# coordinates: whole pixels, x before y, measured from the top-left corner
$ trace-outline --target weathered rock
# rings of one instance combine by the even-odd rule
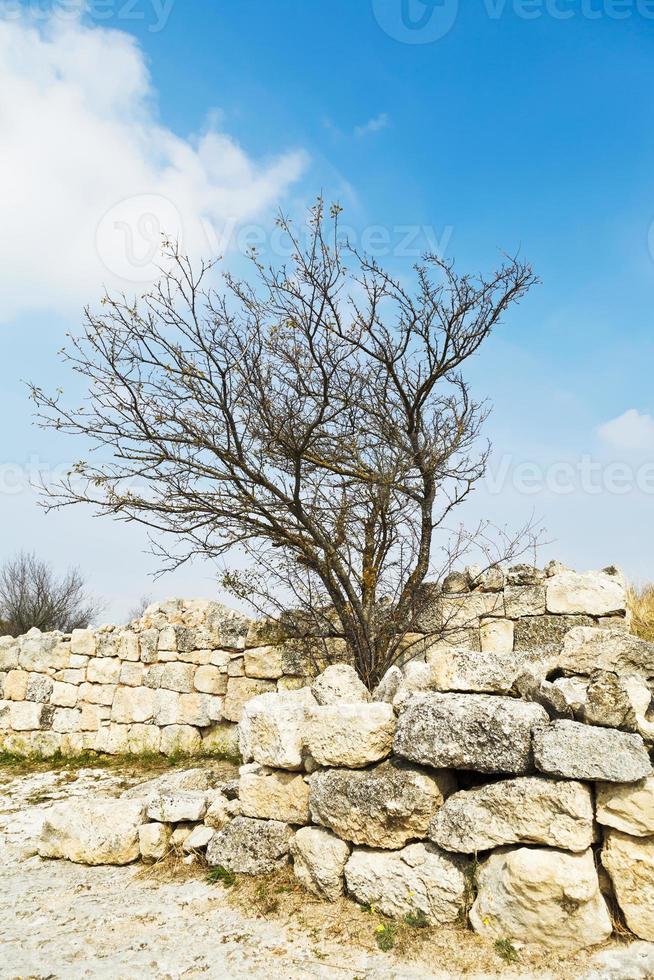
[[[641,939],[654,941],[654,837],[631,837],[617,830],[610,830],[606,833],[602,856],[602,863],[610,875],[616,897],[629,928]]]
[[[654,645],[623,631],[586,627],[578,627],[567,633],[559,659],[559,666],[565,671],[571,674],[590,676],[595,670],[615,671],[620,674],[635,674],[645,678],[654,677]]]
[[[478,621],[481,617],[492,616],[504,617],[505,611],[503,593],[486,592],[475,592],[467,595],[457,596],[450,595],[441,598],[440,603],[441,628],[448,629],[459,629],[478,625]]]
[[[602,942],[608,938],[612,930],[610,915],[600,891],[592,850],[574,854],[559,850],[521,847],[494,852],[481,866],[478,876],[478,895],[469,915],[474,931],[491,938],[515,940],[526,943],[534,943],[559,952],[574,952]]]
[[[27,684],[25,695],[26,700],[35,702],[44,703],[50,702],[54,686],[53,680],[46,675],[31,673],[29,677]]]
[[[514,624],[510,619],[489,618],[480,623],[480,643],[482,652],[490,654],[503,654],[512,652],[514,644]]]
[[[55,806],[47,812],[38,843],[38,852],[41,857],[52,858],[63,858],[73,862],[91,865],[115,864],[121,866],[139,858],[139,828],[144,821],[145,809],[141,800],[102,800],[69,802]]]
[[[465,570],[465,574],[467,578],[470,589],[477,591],[488,592],[499,592],[504,588],[505,578],[504,570],[499,566],[491,566],[486,568],[482,568],[477,565],[470,565]]]
[[[560,720],[535,729],[533,741],[535,766],[542,772],[565,778],[629,783],[638,781],[651,773],[652,769],[648,754],[639,735],[618,731],[614,729],[587,726],[573,721]]]
[[[239,794],[242,816],[273,820],[290,824],[303,825],[309,823],[309,786],[302,775],[284,771],[280,771],[257,766],[255,771],[248,771],[241,776]]]
[[[183,842],[182,846],[182,850],[187,853],[202,851],[206,849],[213,839],[216,831],[210,827],[201,824],[194,828],[189,835]]]
[[[240,752],[244,762],[255,761],[261,764],[282,769],[299,770],[303,768],[305,719],[309,709],[317,705],[309,689],[305,688],[295,692],[279,693],[269,693],[255,697],[246,704],[239,727],[239,738]]]
[[[581,720],[583,716],[583,710],[586,700],[589,681],[587,677],[570,676],[558,678],[552,682],[553,686],[560,690],[567,704],[572,710],[575,719]]]
[[[319,705],[332,705],[340,702],[353,703],[369,702],[371,697],[369,692],[358,676],[354,668],[346,664],[333,664],[317,677],[312,684],[311,690]]]
[[[155,697],[155,691],[147,687],[118,687],[114,696],[111,716],[112,720],[118,723],[142,723],[151,719],[154,715]]]
[[[470,591],[470,585],[468,575],[464,572],[453,571],[444,578],[442,584],[442,592],[445,594],[462,594]]]
[[[373,906],[384,914],[393,917],[402,917],[408,913],[422,912],[432,924],[444,924],[456,921],[461,915],[466,889],[465,865],[461,858],[446,854],[430,844],[416,843],[394,852],[355,848],[345,867],[345,875],[348,891],[358,902]]]
[[[506,616],[512,619],[516,619],[529,616],[540,616],[546,613],[546,591],[544,585],[507,585],[504,592]]]
[[[506,574],[506,582],[507,586],[524,586],[537,585],[545,580],[545,572],[535,567],[523,563],[511,567]]]
[[[246,676],[254,678],[269,679],[277,679],[282,676],[284,672],[280,647],[264,646],[246,650],[244,657],[244,668]]]
[[[165,755],[186,754],[193,754],[200,750],[202,743],[201,737],[198,731],[193,726],[172,724],[165,727],[161,730],[161,734],[160,751]]]
[[[391,666],[386,672],[379,683],[373,691],[372,698],[375,701],[383,701],[391,704],[403,682],[403,675],[401,670],[396,666]]]
[[[341,769],[314,772],[309,778],[311,818],[314,822],[327,827],[343,839],[377,848],[396,848],[404,846],[409,840],[426,837],[430,820],[455,785],[452,775],[447,772],[428,772],[394,759],[373,768],[357,772]]]
[[[547,721],[547,714],[540,706],[511,699],[478,694],[429,694],[414,696],[400,712],[394,742],[394,751],[402,757],[437,768],[471,769],[483,772],[504,772],[522,774],[529,772],[533,767],[531,740],[532,729]]]
[[[612,947],[594,955],[590,961],[588,973],[584,973],[583,980],[650,980],[654,975],[654,943],[649,943],[642,941],[636,941],[624,946]]]
[[[562,649],[565,637],[572,629],[582,627],[594,627],[594,620],[587,616],[543,615],[545,616],[524,617],[516,621],[514,625],[514,647],[515,651],[534,650],[539,649],[543,651],[558,654]]]
[[[523,700],[541,705],[546,711],[550,718],[566,718],[572,720],[574,716],[574,712],[569,705],[564,694],[558,687],[528,670],[515,679],[514,689]]]
[[[147,806],[147,815],[149,819],[165,823],[177,823],[185,821],[197,821],[202,820],[207,810],[207,794],[203,792],[179,792],[164,793],[149,800]]]
[[[577,782],[549,780],[537,777],[520,777],[512,780],[505,780],[455,793],[448,798],[432,819],[429,828],[429,838],[444,850],[470,854],[510,844],[539,844],[574,851],[586,851],[593,841],[593,801],[590,788]]]
[[[547,597],[547,612],[555,614],[572,614],[579,613],[594,616],[606,616],[623,612],[627,604],[624,583],[620,574],[610,574],[605,571],[580,573],[569,571],[563,571],[547,579],[546,587]]]
[[[294,873],[303,886],[320,898],[329,901],[335,901],[342,895],[344,887],[344,869],[350,854],[350,847],[331,832],[319,827],[303,827],[298,830],[291,842],[290,849],[293,860]]]
[[[217,793],[212,798],[204,818],[204,823],[209,827],[215,830],[221,830],[235,814],[231,810],[229,801],[223,793]]]
[[[599,783],[596,788],[597,821],[601,824],[611,827],[633,836],[654,836],[654,774],[639,782],[625,785]]]
[[[10,719],[11,728],[18,732],[26,731],[47,730],[51,728],[55,710],[54,706],[35,702],[17,702],[11,702]]]
[[[184,770],[176,770],[143,782],[129,788],[121,794],[121,798],[129,798],[147,800],[153,800],[163,795],[190,791],[199,792],[208,791],[211,787],[210,773],[207,769],[198,767]]]
[[[146,861],[155,861],[163,859],[169,851],[171,844],[171,830],[169,826],[158,822],[154,822],[141,825],[138,830],[139,844],[141,857]]]
[[[339,702],[334,704],[319,706],[308,711],[305,724],[305,746],[312,757],[320,766],[343,766],[357,768],[371,764],[388,756],[391,751],[395,726],[395,717],[392,705],[382,702],[354,704]]]
[[[507,693],[511,691],[518,676],[528,669],[539,671],[544,677],[551,662],[550,658],[538,652],[517,654],[512,651],[502,653],[489,651],[481,653],[465,650],[442,650],[438,652],[430,651],[427,656],[429,671],[424,689],[445,692]]]
[[[227,686],[227,691],[222,710],[223,717],[229,721],[240,722],[242,718],[244,709],[248,701],[257,696],[266,693],[276,692],[276,685],[272,680],[254,679],[243,677],[230,677]]]
[[[288,863],[290,842],[293,833],[289,825],[280,822],[255,819],[238,816],[214,836],[207,849],[207,860],[210,866],[221,866],[234,872],[254,875],[271,873]]]
[[[619,729],[634,732],[638,730],[636,715],[626,686],[625,679],[614,672],[603,670],[596,670],[591,675],[583,711],[583,721],[589,725],[595,725]]]
[[[195,672],[194,679],[194,686],[196,690],[202,693],[213,695],[225,695],[227,688],[227,675],[221,672],[220,668],[212,664],[200,665]]]

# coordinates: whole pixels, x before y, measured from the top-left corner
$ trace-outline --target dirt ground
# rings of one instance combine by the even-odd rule
[[[322,903],[299,889],[290,871],[270,879],[239,879],[230,887],[208,882],[205,868],[176,865],[91,868],[62,861],[45,861],[34,855],[35,843],[45,812],[56,801],[72,797],[116,796],[127,788],[154,775],[141,769],[17,772],[0,767],[0,978],[167,978],[255,978],[301,980],[308,978],[344,978],[348,980],[416,980],[426,978],[536,978],[556,980],[599,977],[587,953],[562,960],[520,948],[517,963],[507,964],[494,946],[462,928],[418,929],[403,925],[392,927],[393,948],[383,953],[377,946],[380,932],[388,922],[346,900],[333,905]]]

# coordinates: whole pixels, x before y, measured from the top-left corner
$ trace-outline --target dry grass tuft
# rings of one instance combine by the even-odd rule
[[[654,642],[654,583],[648,583],[642,586],[628,586],[628,606],[632,615],[632,632],[639,637],[650,642]]]

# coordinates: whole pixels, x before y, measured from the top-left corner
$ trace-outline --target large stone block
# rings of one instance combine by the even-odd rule
[[[12,637],[4,636],[0,638],[0,670],[5,671],[13,669],[18,666],[19,652],[19,645],[17,640]]]
[[[491,593],[475,592],[467,595],[457,596],[445,596],[441,598],[440,603],[441,628],[449,630],[476,627],[480,618],[495,616],[503,618],[505,614],[504,598],[503,593]]]
[[[4,700],[17,701],[23,701],[26,697],[28,681],[30,676],[27,671],[20,669],[12,669],[6,674],[3,687],[4,695]]]
[[[461,858],[441,852],[432,844],[416,843],[394,852],[355,848],[345,867],[345,875],[348,891],[357,901],[374,907],[386,915],[399,918],[411,913],[422,912],[431,924],[445,924],[455,922],[461,916],[466,890],[465,865]]]
[[[616,897],[629,929],[642,939],[654,942],[654,837],[632,837],[616,830],[609,830],[606,835],[602,855],[602,863],[610,875]]]
[[[354,668],[346,664],[334,664],[327,667],[314,681],[311,687],[312,693],[320,706],[335,704],[340,702],[351,703],[362,703],[369,702],[371,698],[369,691],[359,678]]]
[[[547,652],[556,653],[561,651],[565,637],[570,630],[579,627],[594,627],[594,621],[589,617],[581,616],[546,615],[533,617],[525,617],[515,622],[514,629],[514,647],[516,651],[535,650],[539,649]]]
[[[350,854],[350,846],[328,831],[319,827],[303,827],[298,830],[292,840],[290,847],[293,860],[294,873],[303,886],[320,898],[329,901],[335,901],[342,895],[344,888],[344,869]]]
[[[63,858],[76,863],[95,865],[111,864],[122,865],[132,862],[139,857],[139,829],[144,817],[144,807],[142,801],[128,800],[102,800],[86,801],[76,800],[50,808],[47,812],[38,843],[38,853],[45,858]]]
[[[544,585],[509,585],[505,588],[504,595],[506,616],[511,619],[517,619],[529,616],[539,616],[546,613],[546,592]]]
[[[50,701],[53,705],[64,707],[76,707],[79,695],[79,689],[77,685],[55,681],[53,685]]]
[[[514,643],[514,623],[509,619],[489,618],[481,622],[480,629],[480,644],[482,653],[499,654],[509,653],[513,651]]]
[[[571,674],[589,676],[596,670],[614,671],[621,674],[633,674],[648,678],[654,677],[654,645],[623,631],[586,627],[580,627],[570,631],[566,636],[559,659],[559,666],[565,671]]]
[[[191,693],[193,689],[194,674],[196,669],[193,664],[170,662],[161,664],[155,664],[147,668],[144,679],[144,684],[149,688],[170,690],[180,693]]]
[[[29,701],[44,703],[50,702],[54,684],[52,678],[44,674],[32,673],[29,677],[26,688],[25,699]]]
[[[146,687],[118,687],[113,702],[111,716],[112,721],[125,724],[146,722],[154,717],[155,691]]]
[[[360,771],[336,769],[315,772],[309,777],[311,814],[313,822],[328,827],[340,837],[354,843],[380,848],[400,848],[413,839],[426,837],[430,821],[456,784],[449,772],[429,772],[396,760],[390,760],[372,768]]]
[[[228,679],[226,674],[222,673],[218,666],[210,664],[198,666],[195,672],[194,681],[194,687],[199,692],[218,696],[226,695]]]
[[[177,724],[191,725],[203,728],[207,728],[215,722],[220,721],[222,717],[221,710],[223,700],[208,694],[196,693],[180,694],[179,698]]]
[[[535,730],[533,742],[536,767],[542,772],[564,778],[603,781],[623,783],[635,782],[651,774],[652,769],[648,754],[640,736],[607,728],[593,727],[567,720],[557,720]]]
[[[175,724],[162,728],[161,735],[160,751],[165,755],[188,754],[193,754],[198,752],[201,748],[202,742],[200,734],[197,729],[191,726],[179,725]]]
[[[415,696],[406,703],[399,717],[394,742],[394,751],[402,757],[437,768],[469,769],[485,772],[526,774],[534,768],[531,743],[532,729],[547,722],[549,716],[541,706],[512,699],[479,694],[428,694]]]
[[[70,644],[71,654],[93,657],[96,651],[96,641],[95,632],[91,629],[75,629],[72,631]]]
[[[269,679],[277,679],[284,674],[281,649],[274,646],[263,646],[245,651],[244,660],[245,675],[252,678]]]
[[[62,641],[62,633],[41,633],[38,629],[34,628],[19,639],[19,665],[25,670],[32,672],[48,673],[54,670],[68,667],[70,655],[70,644]]]
[[[261,767],[256,764],[241,775],[239,786],[239,796],[242,816],[279,821],[287,824],[304,825],[310,823],[309,810],[309,786],[302,775],[286,771],[280,771]]]
[[[141,825],[138,830],[140,854],[143,860],[147,862],[157,861],[163,859],[170,849],[171,828],[164,824],[156,822]]]
[[[237,817],[215,835],[207,849],[207,861],[210,866],[221,866],[236,873],[256,875],[271,873],[288,863],[290,841],[293,835],[291,827],[286,823],[241,817]]]
[[[309,709],[305,723],[305,745],[313,759],[321,766],[344,766],[355,768],[366,766],[390,755],[395,727],[395,717],[392,705],[383,702],[354,704],[340,702]]]
[[[266,693],[276,691],[276,685],[272,680],[256,679],[241,677],[230,677],[227,686],[227,690],[223,707],[223,717],[229,721],[237,722],[241,720],[244,708],[248,701],[257,696]]]
[[[289,770],[299,770],[303,768],[304,756],[304,736],[307,711],[317,705],[310,690],[306,688],[296,692],[278,693],[268,693],[255,697],[245,705],[239,728],[239,738],[240,752],[244,762],[255,761],[263,765]]]
[[[468,692],[503,694],[511,691],[517,679],[524,671],[529,670],[545,676],[551,660],[548,655],[537,652],[489,652],[477,653],[466,650],[444,650],[438,653],[429,653],[428,662],[431,669],[429,680],[429,689],[442,692]]]
[[[574,854],[559,850],[523,847],[496,851],[482,864],[478,874],[478,895],[469,915],[474,931],[493,939],[506,939],[535,944],[563,953],[574,952],[603,942],[611,935],[612,927],[609,913],[601,893],[592,850]]]
[[[24,702],[13,702],[10,711],[10,718],[11,728],[18,732],[27,731],[46,730],[52,728],[52,720],[55,709],[53,706],[40,703],[22,701]]]
[[[177,823],[185,821],[198,821],[202,820],[207,810],[208,803],[207,794],[203,792],[179,791],[173,791],[163,793],[150,799],[147,805],[147,815],[149,819],[163,823]]]
[[[600,824],[608,826],[633,836],[654,836],[654,774],[639,782],[625,785],[606,783],[599,783],[596,787],[597,820]]]
[[[52,730],[61,733],[68,733],[79,732],[81,729],[81,710],[74,708],[56,707],[53,712],[52,723]]]
[[[578,782],[552,780],[536,777],[517,777],[458,792],[449,797],[436,813],[429,826],[429,838],[444,850],[472,854],[509,844],[539,844],[574,851],[586,851],[593,842],[593,800],[590,788]]]
[[[555,614],[585,614],[593,616],[605,616],[625,612],[627,605],[626,592],[622,576],[609,571],[578,573],[571,571],[564,571],[547,579],[546,585],[547,601],[547,612]]]

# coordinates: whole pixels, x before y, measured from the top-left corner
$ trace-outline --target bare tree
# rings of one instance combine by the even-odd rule
[[[449,562],[460,548],[450,537],[452,515],[484,474],[490,447],[476,448],[488,408],[474,400],[460,369],[536,280],[529,265],[510,257],[489,277],[458,276],[451,264],[434,255],[424,256],[411,291],[372,260],[340,243],[337,205],[326,215],[320,199],[310,213],[309,242],[303,245],[287,218],[278,219],[296,249],[289,267],[266,268],[254,254],[254,280],[245,283],[227,275],[224,295],[206,286],[212,262],[195,267],[174,243],[166,242],[161,282],[138,302],[105,294],[101,313],[86,310],[84,333],[72,339],[63,356],[88,383],[89,398],[81,408],[65,407],[61,397],[32,386],[40,424],[88,437],[100,460],[80,460],[67,480],[50,491],[49,508],[83,501],[119,519],[138,522],[155,533],[155,547],[168,570],[198,555],[217,559],[237,548],[248,557],[250,572],[226,575],[225,583],[255,603],[293,602],[306,611],[310,626],[345,638],[361,678],[372,687],[401,652],[402,635],[413,628],[421,612],[422,583],[436,564]],[[508,552],[515,552],[520,536],[507,538]]]
[[[39,559],[32,553],[21,552],[0,568],[0,632],[6,635],[19,636],[35,626],[44,632],[58,630],[67,633],[74,629],[87,627],[102,610],[103,605],[88,595],[85,581],[78,569],[72,568],[58,578],[50,565]]]

